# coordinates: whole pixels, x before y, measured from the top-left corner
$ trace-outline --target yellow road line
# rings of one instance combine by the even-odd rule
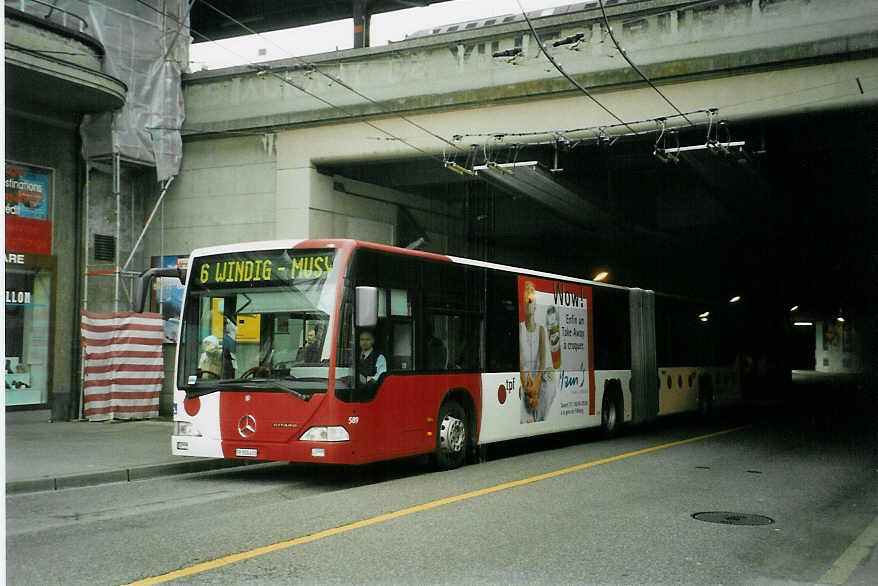
[[[293,547],[420,512],[494,493],[565,475],[574,472],[661,450],[731,433],[744,429],[750,426],[742,426],[708,434],[667,443],[573,466],[566,468],[449,497],[402,509],[297,538],[230,555],[131,583],[131,586],[142,586],[158,584],[182,578]]]
[[[873,548],[878,542],[878,517],[876,517],[868,527],[861,534],[842,554],[833,564],[831,568],[817,581],[820,584],[843,585],[859,566],[868,556]]]

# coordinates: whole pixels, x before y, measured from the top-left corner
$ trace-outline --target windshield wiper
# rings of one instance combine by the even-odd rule
[[[267,379],[263,382],[276,385],[279,389],[292,395],[304,401],[309,401],[312,395],[303,393],[295,389],[289,384],[287,380]]]
[[[287,381],[306,382],[315,382],[328,381],[327,377],[299,377],[291,375],[284,375],[281,380]]]
[[[213,393],[218,391],[242,389],[265,390],[272,388],[292,395],[304,401],[310,401],[311,395],[303,393],[291,386],[287,380],[269,379],[232,379],[218,382],[206,388],[191,388],[186,391],[187,397],[191,398],[198,397]]]

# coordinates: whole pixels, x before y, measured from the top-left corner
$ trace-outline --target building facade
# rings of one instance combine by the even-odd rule
[[[8,408],[50,408],[55,419],[70,418],[73,401],[79,392],[79,327],[82,224],[82,191],[85,181],[80,150],[79,125],[84,115],[108,111],[123,105],[128,89],[120,80],[103,73],[104,47],[91,33],[85,20],[61,9],[47,15],[47,6],[29,2],[5,3],[6,144],[6,184],[5,399]]]

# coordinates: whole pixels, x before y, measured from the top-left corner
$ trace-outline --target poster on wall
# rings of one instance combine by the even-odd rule
[[[153,311],[161,313],[164,326],[164,343],[176,343],[178,335],[184,287],[182,283],[176,277],[161,277],[154,280],[153,299]],[[167,255],[152,257],[152,267],[173,268],[186,268],[188,264],[188,255]]]
[[[5,402],[7,406],[45,404],[47,399],[50,353],[50,302],[52,291],[52,268],[38,265],[46,260],[37,260],[22,254],[11,253],[6,255],[5,290]]]
[[[839,330],[841,326],[834,321],[825,321],[823,329],[823,351],[833,351],[837,349],[839,345],[839,338],[840,340]]]
[[[589,286],[527,276],[518,276],[520,385],[519,394],[521,399],[520,422],[524,424],[595,414],[594,408],[593,329],[591,321],[592,293]]]
[[[7,162],[5,184],[5,216],[6,238],[5,250],[10,251],[46,255],[51,254],[52,227],[51,216],[51,202],[53,191],[53,170],[46,168]]]

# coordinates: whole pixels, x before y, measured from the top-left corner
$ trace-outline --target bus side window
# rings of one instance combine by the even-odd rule
[[[628,293],[624,291],[593,287],[593,309],[591,318],[593,323],[595,344],[594,349],[594,369],[599,370],[626,370],[631,368],[630,311]]]
[[[429,314],[425,316],[425,337],[426,369],[430,371],[441,371],[449,367],[448,358],[447,340],[449,339],[449,322],[451,322],[451,316],[445,315]]]
[[[412,328],[410,322],[397,322],[393,324],[392,339],[392,351],[390,359],[389,370],[409,370],[413,369],[412,356]]]
[[[389,304],[390,346],[383,349],[389,353],[388,370],[410,370],[414,368],[413,359],[412,318],[411,297],[407,289],[390,288],[389,293]]]
[[[481,369],[481,316],[477,314],[467,314],[456,318],[452,323],[452,332],[450,338],[450,357],[453,357],[453,362],[450,367],[456,369],[470,371]]]
[[[518,325],[517,306],[517,282],[516,275],[504,273],[497,271],[489,271],[487,279],[486,336],[486,368],[488,372],[515,372],[519,370]]]

